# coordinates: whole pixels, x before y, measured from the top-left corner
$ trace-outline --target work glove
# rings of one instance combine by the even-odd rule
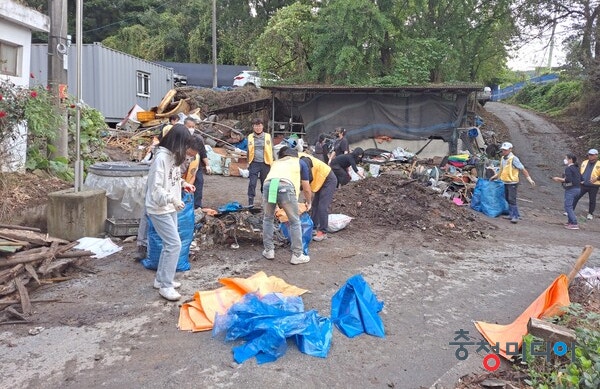
[[[530,176],[526,178],[529,183],[534,187],[536,186],[534,185],[536,185],[534,180],[530,177]]]
[[[206,173],[210,175],[211,173],[212,175],[212,168],[211,170],[210,166],[207,165],[205,168],[206,169]]]
[[[172,202],[176,210],[176,211],[180,211],[185,208],[185,203],[179,199],[174,199],[173,202]]]

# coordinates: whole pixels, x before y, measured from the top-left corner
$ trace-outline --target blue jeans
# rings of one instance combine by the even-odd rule
[[[302,245],[302,232],[300,218],[298,212],[298,197],[292,184],[280,180],[277,195],[277,204],[285,211],[289,221],[289,226],[291,245],[291,249],[294,255],[300,256],[303,252]],[[268,202],[270,184],[271,180],[264,183],[263,202],[263,210],[264,214],[263,223],[263,244],[266,251],[274,249],[273,237],[274,229],[274,216],[276,204]]]
[[[156,275],[156,279],[160,284],[162,288],[173,287],[173,282],[182,245],[178,231],[178,224],[177,211],[165,214],[148,214],[156,231],[162,240],[162,250],[160,256]]]
[[[565,189],[564,202],[564,209],[567,214],[569,224],[578,224],[576,216],[574,209],[574,205],[576,200],[580,194],[580,187],[573,187]]]

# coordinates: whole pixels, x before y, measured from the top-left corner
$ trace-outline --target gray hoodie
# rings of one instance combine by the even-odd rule
[[[175,166],[173,154],[167,149],[163,147],[158,147],[149,170],[148,177],[145,201],[146,210],[148,214],[164,214],[176,212],[175,203],[181,202],[181,191],[182,183],[181,172],[179,166]]]

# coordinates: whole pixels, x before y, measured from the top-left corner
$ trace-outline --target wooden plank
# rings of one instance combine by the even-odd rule
[[[16,277],[14,280],[16,286],[19,293],[23,313],[29,316],[32,312],[32,307],[27,289],[24,282],[20,277]]]
[[[36,232],[40,232],[42,231],[38,228],[25,226],[6,224],[0,223],[0,228],[6,228],[18,230],[27,230]]]
[[[14,253],[21,249],[23,246],[4,245],[0,244],[0,252],[10,253]]]
[[[36,271],[31,264],[26,264],[25,266],[25,270],[30,274],[32,278],[34,278],[38,285],[40,285],[40,281]]]
[[[39,245],[46,245],[55,241],[61,244],[67,244],[71,242],[62,239],[51,237],[45,234],[39,232],[24,230],[16,230],[5,228],[0,228],[0,237],[24,241]]]
[[[553,343],[560,341],[564,342],[568,346],[576,340],[576,332],[566,327],[535,318],[530,318],[527,326],[528,332],[532,335]]]
[[[7,269],[0,271],[0,284],[4,284],[5,282],[10,280],[13,278],[23,269],[24,265],[22,264],[17,264],[17,265],[9,269]]]
[[[586,245],[583,250],[572,269],[568,275],[568,279],[569,285],[575,277],[577,275],[579,271],[587,261],[593,250],[593,247],[590,245]]]
[[[9,306],[9,307],[6,308],[6,312],[21,320],[28,321],[29,321],[26,316],[20,313],[15,309],[14,308]]]

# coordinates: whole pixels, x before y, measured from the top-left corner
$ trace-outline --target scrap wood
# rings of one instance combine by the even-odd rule
[[[17,265],[9,269],[7,269],[0,271],[0,284],[3,284],[6,280],[14,278],[24,267],[24,265],[22,264],[17,264]]]
[[[31,264],[26,264],[25,266],[25,270],[30,274],[32,278],[36,280],[37,284],[40,285],[40,281],[36,271]]]
[[[10,306],[6,308],[5,311],[18,319],[19,319],[22,321],[28,322],[29,321],[27,317],[23,314],[19,313],[17,310]]]
[[[29,315],[32,313],[32,307],[30,301],[28,292],[24,282],[20,277],[15,277],[14,281],[18,291],[21,303],[22,310],[24,314]],[[27,282],[29,279],[27,277]]]
[[[62,244],[67,244],[71,242],[65,240],[49,236],[49,235],[38,232],[27,230],[15,230],[7,228],[0,228],[0,238],[5,238],[23,241],[38,245],[46,245],[55,241]]]
[[[30,299],[31,304],[32,303],[74,303],[74,301],[63,301],[59,299]],[[0,306],[8,306],[21,303],[19,299],[14,299],[2,298],[4,299],[0,299]]]
[[[41,232],[41,230],[39,228],[31,227],[16,225],[6,224],[0,223],[0,228],[7,228],[17,230],[27,230],[37,232]]]

